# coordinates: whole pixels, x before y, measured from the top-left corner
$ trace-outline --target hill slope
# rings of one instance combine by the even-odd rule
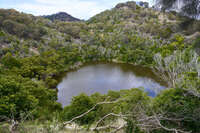
[[[149,39],[152,41],[162,42],[163,44],[172,40],[173,42],[174,35],[179,34],[183,36],[185,40],[190,42],[196,39],[200,34],[200,21],[195,20],[185,17],[180,16],[176,13],[172,12],[165,13],[157,11],[151,8],[147,8],[139,6],[134,2],[129,2],[125,3],[121,3],[111,10],[107,10],[93,17],[85,22],[80,21],[72,22],[59,21],[52,22],[42,17],[37,17],[28,14],[20,13],[14,10],[8,10],[0,9],[0,17],[1,39],[0,41],[2,49],[1,50],[0,55],[4,54],[5,49],[12,47],[13,43],[10,42],[18,42],[22,41],[26,47],[28,47],[30,53],[39,53],[39,47],[43,47],[44,50],[48,50],[52,48],[59,48],[66,45],[70,43],[82,44],[108,46],[118,44],[122,45],[131,43],[131,37],[135,35],[145,39]],[[61,15],[64,14],[63,16],[71,16],[64,13],[59,13],[48,17],[55,19]],[[24,50],[19,50],[24,47],[19,47],[18,51],[14,51],[16,52],[21,51],[23,57],[24,53],[25,55]],[[77,20],[76,18],[71,20]],[[65,20],[65,17],[62,19]]]
[[[64,21],[72,22],[71,21],[73,22],[74,21],[81,21],[81,20],[70,15],[64,12],[60,12],[55,14],[49,15],[43,16],[43,17],[51,20],[53,21],[57,20]]]

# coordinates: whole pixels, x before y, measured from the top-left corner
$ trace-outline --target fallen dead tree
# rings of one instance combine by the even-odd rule
[[[160,114],[152,113],[151,115],[147,115],[145,107],[139,103],[133,108],[132,112],[130,112],[126,114],[118,113],[120,114],[111,113],[107,114],[101,118],[96,122],[95,127],[89,129],[89,130],[94,131],[100,131],[109,130],[110,132],[111,133],[115,133],[122,130],[125,130],[127,126],[127,120],[131,120],[135,122],[135,126],[139,127],[141,130],[148,133],[158,129],[176,133],[192,133],[189,131],[185,131],[181,129],[177,128],[168,128],[161,124],[161,121],[165,120],[168,121],[175,122],[179,122],[185,119],[184,117],[182,118],[170,118],[164,113],[158,113]],[[76,120],[83,117],[89,113],[97,107],[97,106],[105,104],[113,104],[122,101],[122,99],[119,99],[115,101],[107,101],[98,103],[86,112],[78,116],[73,118],[69,121],[63,123],[63,125],[66,125],[72,123]],[[123,120],[123,122],[122,123],[117,125],[115,121],[112,121],[104,126],[100,126],[100,124],[110,117],[114,117],[119,118],[116,120]]]

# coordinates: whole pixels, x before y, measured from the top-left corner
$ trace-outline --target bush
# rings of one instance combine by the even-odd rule
[[[7,117],[11,117],[13,115],[14,118],[18,118],[20,114],[18,113],[29,111],[34,109],[38,103],[38,99],[34,96],[30,94],[30,89],[34,86],[30,86],[26,84],[28,82],[25,82],[27,80],[21,80],[21,77],[7,76],[3,76],[5,77],[0,77],[0,112],[1,116]],[[23,81],[22,83],[19,82],[20,80]]]
[[[4,29],[7,32],[18,37],[27,39],[32,38],[30,39],[40,40],[43,35],[47,34],[47,32],[44,27],[45,24],[44,23],[40,23],[40,18],[35,18],[31,15],[20,13],[14,10],[7,10],[1,9],[0,12],[0,28]],[[32,20],[35,19],[34,21]]]
[[[168,126],[172,128],[178,128],[183,129],[189,131],[191,131],[195,133],[200,132],[199,126],[200,124],[199,119],[200,121],[200,117],[198,111],[200,107],[200,102],[198,98],[188,94],[187,92],[182,89],[170,89],[163,91],[161,94],[154,99],[154,108],[158,114],[162,112],[165,112],[166,116],[165,117],[169,118],[169,120],[163,120],[162,122],[166,127]],[[179,121],[170,121],[170,118],[173,119],[182,119]]]
[[[48,115],[48,114],[41,114],[44,110],[48,110],[49,113],[53,110],[54,111],[60,108],[59,106],[55,104],[56,96],[56,91],[45,88],[43,84],[39,83],[27,78],[24,78],[20,76],[13,75],[9,75],[7,76],[4,75],[0,76],[0,114],[5,117],[9,117],[7,118],[13,117],[16,119],[20,119],[20,114],[23,113],[27,113],[32,112],[31,116],[32,115],[35,114]],[[35,116],[39,117],[39,115]]]
[[[194,46],[196,51],[197,51],[198,54],[200,54],[200,36],[198,36],[194,42]]]
[[[160,34],[161,37],[163,38],[167,38],[171,37],[171,36],[173,32],[171,29],[172,28],[166,27],[168,28],[163,29]]]
[[[1,63],[6,67],[4,68],[9,68],[10,69],[14,67],[20,67],[21,65],[20,61],[15,57],[10,54],[12,53],[7,53],[6,55],[2,57]]]
[[[71,103],[70,106],[65,107],[63,111],[62,116],[63,120],[70,120],[75,117],[80,115],[86,112],[94,106],[94,104],[91,98],[88,96],[84,94],[80,94],[80,95],[73,98]],[[81,118],[76,120],[76,122],[82,125],[87,124],[92,124],[90,123],[94,122],[95,118],[94,111],[93,111]]]
[[[28,28],[23,24],[18,23],[11,20],[4,20],[2,26],[3,24],[4,31],[5,29],[8,33],[17,35],[19,37],[24,37],[24,38],[28,37]]]

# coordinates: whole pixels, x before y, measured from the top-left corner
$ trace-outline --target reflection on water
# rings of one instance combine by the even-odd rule
[[[58,102],[65,106],[69,104],[73,96],[76,96],[83,92],[89,95],[94,94],[92,93],[98,92],[102,94],[104,94],[108,92],[108,90],[115,90],[117,91],[122,89],[139,88],[144,88],[144,89],[150,96],[154,97],[161,90],[165,88],[167,88],[162,83],[159,78],[154,75],[151,69],[142,67],[140,66],[135,66],[127,64],[104,63],[94,63],[92,64],[88,64],[84,66],[77,70],[69,72],[67,74],[63,79],[61,83],[58,86]]]

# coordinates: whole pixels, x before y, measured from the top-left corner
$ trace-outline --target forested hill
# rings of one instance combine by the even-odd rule
[[[25,51],[30,52],[34,49],[35,53],[39,52],[37,48],[40,44],[45,50],[54,45],[50,42],[54,41],[54,43],[59,43],[56,47],[62,46],[72,42],[80,44],[82,43],[87,44],[95,44],[100,42],[94,42],[96,38],[105,40],[100,43],[103,45],[107,45],[114,42],[111,40],[116,40],[115,38],[119,39],[124,40],[124,43],[129,43],[130,40],[128,40],[126,34],[140,34],[138,35],[145,38],[149,37],[154,39],[159,37],[163,40],[171,40],[175,34],[180,34],[184,36],[186,41],[190,41],[195,39],[199,34],[200,28],[200,22],[193,19],[189,19],[188,17],[183,17],[178,14],[174,12],[169,12],[165,13],[163,12],[157,11],[151,8],[147,8],[139,6],[134,2],[129,2],[125,3],[119,4],[114,8],[103,12],[93,17],[85,22],[67,22],[59,21],[52,22],[47,19],[40,17],[36,17],[32,15],[28,14],[20,13],[14,10],[9,10],[1,9],[0,11],[1,45],[2,48],[0,53],[2,54],[4,50],[14,44],[9,42],[18,42],[23,41],[24,44],[29,43],[23,46],[29,48]],[[24,50],[21,51],[24,53]],[[24,47],[20,47],[20,49]],[[15,52],[19,52],[19,50]],[[55,16],[59,15],[60,13]]]
[[[57,20],[64,21],[81,21],[81,20],[70,15],[64,12],[60,12],[55,14],[42,16],[43,17],[49,19],[53,21]]]
[[[141,133],[151,132],[154,133],[165,133],[169,132],[184,133],[188,132],[195,133],[200,133],[200,117],[199,113],[200,107],[200,59],[199,55],[200,47],[200,21],[182,16],[175,12],[162,12],[148,7],[144,2],[142,6],[137,5],[136,2],[131,1],[118,4],[113,9],[107,10],[98,14],[86,21],[67,22],[58,20],[54,21],[41,17],[37,17],[30,14],[21,13],[15,10],[0,9],[0,132],[6,133],[12,131],[27,132],[31,131],[35,133],[39,131],[58,133],[66,125],[73,122],[86,128],[97,131],[106,128],[105,132],[109,132],[121,130],[128,133],[136,132]],[[155,73],[167,84],[168,89],[162,91],[154,98],[150,97],[141,89],[133,89],[116,92],[110,92],[104,95],[96,93],[90,96],[82,95],[74,97],[70,105],[64,108],[57,101],[57,86],[63,74],[84,64],[90,62],[104,62],[125,63],[153,68]],[[119,119],[124,122],[118,122]],[[115,125],[120,123],[124,125]]]
[[[152,36],[159,36],[165,39],[169,39],[171,37],[175,34],[179,33],[185,36],[188,36],[200,31],[199,24],[200,26],[200,22],[193,19],[189,19],[188,17],[184,17],[175,12],[164,12],[158,11],[152,8],[146,8],[139,6],[134,2],[126,2],[128,3],[123,3],[116,5],[116,7],[110,10],[105,11],[91,18],[88,22],[90,24],[103,25],[103,23],[106,23],[106,25],[101,27],[105,28],[110,27],[110,29],[115,29],[116,27],[122,29],[124,29],[132,31],[137,31],[138,33],[151,35]],[[114,25],[113,27],[111,26]]]

